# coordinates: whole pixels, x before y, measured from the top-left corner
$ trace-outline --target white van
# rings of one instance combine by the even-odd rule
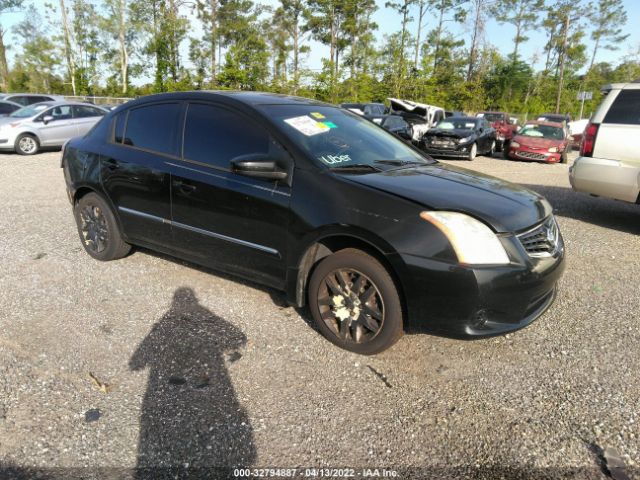
[[[576,191],[612,198],[634,203],[640,203],[640,80],[633,83],[607,85],[602,89],[606,96],[586,127],[582,141],[580,155],[569,170],[569,177],[572,188]]]

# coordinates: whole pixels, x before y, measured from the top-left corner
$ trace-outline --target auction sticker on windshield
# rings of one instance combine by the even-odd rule
[[[307,136],[311,136],[315,135],[329,131],[331,127],[321,122],[316,121],[308,116],[304,115],[304,116],[295,117],[283,120],[288,124],[300,132]]]

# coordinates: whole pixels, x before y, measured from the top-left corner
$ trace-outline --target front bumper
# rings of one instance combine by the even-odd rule
[[[554,301],[558,282],[564,270],[564,247],[560,237],[560,248],[552,256],[541,258],[527,258],[526,262],[492,267],[474,267],[455,264],[409,255],[400,255],[407,268],[410,282],[404,285],[408,314],[408,330],[415,332],[425,332],[457,338],[477,338],[502,334],[525,327],[542,315]],[[518,239],[511,237],[512,248],[517,248]]]
[[[561,152],[552,153],[544,150],[535,150],[519,147],[517,148],[511,148],[509,152],[509,157],[515,159],[525,161],[534,161],[548,163],[557,163],[561,161]]]
[[[448,148],[435,148],[429,145],[423,144],[423,150],[428,154],[435,157],[467,158],[472,144],[461,146],[457,146],[454,148],[446,149]]]

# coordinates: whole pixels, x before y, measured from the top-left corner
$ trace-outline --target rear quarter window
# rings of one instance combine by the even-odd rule
[[[621,90],[604,118],[603,123],[612,124],[623,124],[640,125],[640,89]]]

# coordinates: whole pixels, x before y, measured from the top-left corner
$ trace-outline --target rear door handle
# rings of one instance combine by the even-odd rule
[[[174,187],[177,187],[181,192],[185,194],[189,194],[196,190],[196,186],[192,184],[184,183],[181,181],[177,180],[173,182]]]

